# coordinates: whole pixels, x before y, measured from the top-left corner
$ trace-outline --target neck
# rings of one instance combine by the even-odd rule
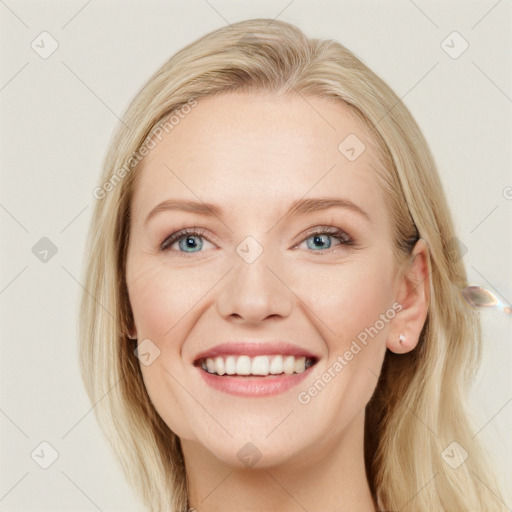
[[[182,439],[181,443],[186,465],[189,493],[189,508],[196,512],[216,512],[228,510],[242,510],[254,512],[297,512],[303,510],[314,512],[333,510],[337,512],[375,512],[375,507],[366,477],[364,458],[364,411],[342,432],[341,437],[326,437],[295,456],[278,465],[264,467],[240,468],[227,465],[218,459],[200,443]]]

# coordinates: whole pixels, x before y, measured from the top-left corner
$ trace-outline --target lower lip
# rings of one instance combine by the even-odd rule
[[[213,388],[223,392],[238,396],[249,397],[263,397],[276,395],[285,392],[298,384],[308,376],[309,372],[314,364],[301,373],[289,375],[287,374],[263,376],[259,377],[229,376],[222,376],[209,373],[197,366],[197,368],[205,382]]]

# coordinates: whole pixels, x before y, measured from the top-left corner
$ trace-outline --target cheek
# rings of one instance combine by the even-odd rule
[[[338,397],[343,400],[344,405],[355,410],[369,399],[373,393],[381,367],[386,348],[386,340],[392,320],[394,316],[391,275],[385,255],[380,253],[379,257],[367,258],[352,265],[340,266],[339,271],[326,270],[324,274],[316,275],[315,286],[309,286],[309,291],[303,290],[304,297],[311,297],[311,308],[321,320],[322,332],[328,352],[327,365],[322,368],[322,372],[329,370],[336,378],[332,391],[337,388]],[[318,378],[329,378],[319,374]]]
[[[342,268],[337,272],[329,271],[323,276],[317,274],[315,281],[316,285],[302,290],[303,296],[310,299],[307,303],[321,321],[315,323],[319,327],[326,344],[328,354],[325,362],[317,368],[312,377],[312,388],[304,389],[300,399],[301,403],[312,403],[311,412],[325,415],[327,422],[337,425],[336,429],[341,429],[364,408],[374,393],[386,349],[386,337],[395,311],[392,307],[392,289],[389,277],[382,266],[375,260],[372,264],[352,265]]]
[[[301,284],[300,296],[304,298],[307,305],[314,313],[310,317],[324,339],[327,351],[325,359],[315,367],[307,387],[299,388],[298,401],[310,417],[322,417],[325,424],[332,426],[328,435],[338,435],[366,406],[375,390],[386,349],[385,339],[389,330],[391,320],[394,316],[391,273],[388,265],[390,261],[384,251],[367,256],[362,256],[336,268],[328,267],[314,274],[315,278]]]
[[[365,260],[353,265],[341,265],[335,272],[332,267],[314,274],[314,279],[302,282],[300,295],[311,310],[318,318],[325,329],[325,339],[330,340],[329,351],[338,347],[342,348],[367,328],[373,326],[392,305],[392,284],[386,266],[376,261]],[[387,330],[388,321],[383,328],[380,321],[377,326],[383,331]]]
[[[148,365],[140,363],[144,384],[151,401],[158,413],[173,432],[183,438],[194,438],[186,412],[194,409],[194,404],[190,403],[191,399],[177,382],[184,382],[186,378],[180,359],[181,341],[185,338],[190,327],[189,319],[194,318],[187,315],[195,308],[200,307],[200,300],[213,285],[206,280],[207,276],[199,273],[199,268],[183,270],[170,268],[169,264],[156,264],[142,258],[138,258],[129,263],[133,265],[127,269],[127,285],[139,341],[148,339],[157,346],[160,351],[158,356]]]
[[[200,301],[210,287],[207,276],[192,269],[185,271],[171,268],[166,264],[146,265],[147,271],[139,271],[138,275],[128,283],[129,298],[139,336],[147,337],[153,340],[157,344],[165,339],[171,339],[185,317]],[[137,267],[143,269],[144,263]]]

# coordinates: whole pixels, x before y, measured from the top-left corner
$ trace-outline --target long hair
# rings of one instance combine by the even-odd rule
[[[325,97],[349,106],[369,129],[381,162],[375,171],[392,218],[395,256],[404,259],[410,250],[410,241],[422,237],[430,248],[429,273],[431,296],[427,317],[416,349],[399,357],[387,350],[377,388],[366,408],[365,435],[365,466],[371,491],[379,509],[411,512],[505,510],[499,489],[481,448],[474,439],[465,406],[466,393],[477,368],[481,350],[481,334],[478,316],[464,301],[460,290],[468,284],[463,263],[453,250],[456,239],[453,223],[432,155],[412,115],[389,86],[340,43],[332,40],[309,39],[292,24],[264,19],[241,21],[207,34],[171,57],[149,80],[132,101],[110,143],[101,179],[93,194],[97,199],[89,232],[80,319],[80,355],[83,380],[103,432],[113,448],[126,477],[150,511],[182,511],[188,506],[186,473],[180,441],[159,416],[146,391],[133,344],[125,334],[134,327],[125,278],[131,200],[136,182],[138,165],[154,140],[157,127],[172,127],[201,97],[238,91]],[[465,452],[469,456],[457,467],[448,461],[454,454],[462,460]]]

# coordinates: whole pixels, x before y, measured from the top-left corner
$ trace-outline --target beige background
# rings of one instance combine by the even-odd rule
[[[509,303],[512,299],[511,238],[512,181],[511,170],[511,6],[509,1],[440,2],[426,1],[364,2],[291,0],[252,3],[214,0],[174,1],[27,1],[1,0],[1,159],[0,218],[2,233],[0,288],[2,338],[0,414],[0,511],[141,511],[101,435],[80,380],[76,347],[76,321],[85,238],[94,201],[93,195],[110,135],[129,101],[147,79],[171,54],[209,31],[243,19],[265,16],[295,23],[310,36],[338,39],[391,85],[416,117],[435,155],[459,231],[459,239],[468,248],[464,258],[472,284],[484,284]],[[500,475],[512,482],[512,394],[511,373],[512,353],[511,318],[493,311],[482,312],[485,343],[484,364],[471,396],[478,438],[489,443]],[[43,263],[33,252],[33,246],[46,236],[58,251]],[[58,44],[57,51],[43,59],[39,54],[50,51],[53,38]],[[50,463],[53,448],[60,455],[47,470],[39,466]],[[470,47],[457,58],[451,58],[463,48],[466,40]],[[440,45],[446,39],[452,56]]]

